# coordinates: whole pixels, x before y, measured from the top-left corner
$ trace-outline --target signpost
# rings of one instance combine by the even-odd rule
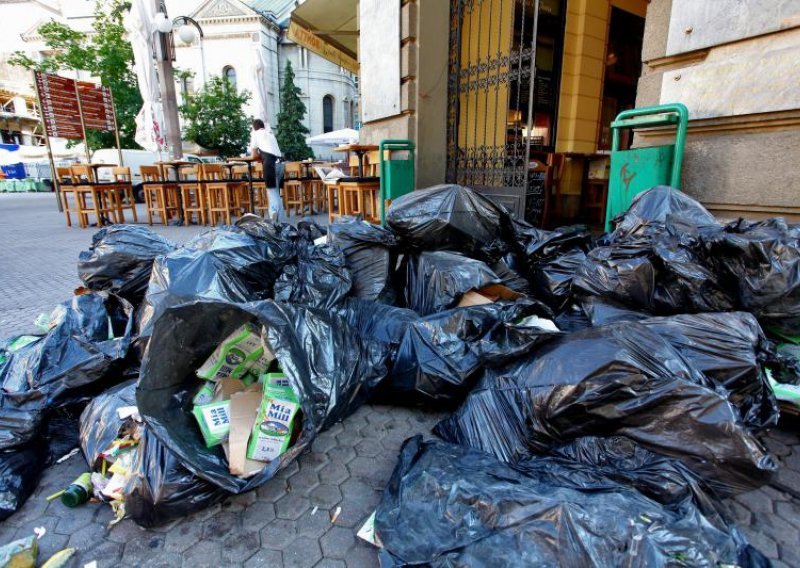
[[[112,91],[109,87],[98,86],[91,82],[79,81],[51,74],[35,71],[34,75],[39,109],[42,118],[49,159],[57,194],[60,195],[59,180],[56,173],[50,140],[51,136],[73,140],[83,140],[88,164],[90,158],[86,135],[86,129],[111,132],[115,133],[120,165],[123,163]],[[59,210],[62,204],[59,198]]]

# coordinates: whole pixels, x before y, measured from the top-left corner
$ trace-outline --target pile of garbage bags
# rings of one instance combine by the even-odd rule
[[[798,228],[779,220],[722,224],[688,195],[660,186],[639,195],[610,232],[596,238],[584,225],[545,230],[527,225],[490,200],[468,188],[444,184],[395,199],[388,211],[386,228],[345,217],[326,229],[306,220],[293,227],[246,215],[233,226],[213,228],[179,247],[140,227],[116,226],[100,231],[78,265],[88,292],[62,306],[41,338],[16,338],[0,350],[0,464],[11,514],[37,483],[17,472],[42,456],[36,441],[60,412],[81,410],[79,445],[96,476],[116,459],[121,476],[111,504],[143,526],[155,526],[268,482],[308,447],[316,435],[366,402],[418,405],[453,411],[433,429],[441,441],[408,440],[374,519],[383,561],[392,564],[466,565],[490,558],[497,564],[761,565],[764,561],[732,524],[718,499],[766,484],[778,467],[755,434],[778,423],[779,409],[770,376],[800,381],[800,359],[774,343],[800,335]],[[207,443],[192,414],[199,395],[197,370],[241,326],[252,329],[276,361],[299,405],[288,448],[249,476],[231,474],[228,446]],[[70,356],[51,356],[46,349],[61,349]]]

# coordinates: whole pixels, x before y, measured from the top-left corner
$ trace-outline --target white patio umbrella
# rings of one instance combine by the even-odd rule
[[[143,148],[150,151],[160,151],[164,144],[164,126],[163,108],[160,101],[160,92],[158,80],[153,58],[153,45],[155,28],[153,3],[145,0],[132,0],[131,9],[124,21],[125,28],[134,53],[135,69],[139,88],[143,101],[143,105],[135,120],[136,126],[135,141]]]
[[[308,144],[330,146],[336,146],[358,142],[359,136],[358,131],[348,128],[338,130],[306,138],[306,143]]]
[[[267,94],[269,90],[268,62],[265,49],[259,44],[254,45],[256,50],[254,67],[255,81],[255,118],[259,118],[265,122],[269,122],[267,102]]]

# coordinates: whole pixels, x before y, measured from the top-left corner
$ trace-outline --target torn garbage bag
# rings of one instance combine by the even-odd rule
[[[278,237],[277,241],[260,236],[252,236],[257,233],[250,223],[246,228],[226,227],[209,230],[196,237],[174,252],[156,260],[140,315],[139,336],[149,336],[155,319],[168,307],[201,298],[237,303],[257,300],[273,296],[273,287],[287,260],[286,242]]]
[[[308,445],[318,432],[343,418],[360,405],[383,376],[382,352],[374,343],[363,339],[339,316],[329,311],[289,305],[268,301],[237,305],[221,302],[199,301],[168,309],[155,323],[153,334],[143,361],[137,392],[137,406],[150,431],[194,474],[229,492],[240,493],[261,485],[296,458]],[[301,412],[296,426],[299,436],[280,457],[267,463],[259,473],[246,479],[232,475],[221,445],[207,448],[191,412],[192,398],[200,385],[195,372],[225,339],[247,322],[257,325],[268,348],[273,352],[299,402]]]
[[[130,346],[133,324],[133,307],[125,300],[106,292],[78,295],[56,307],[50,316],[50,327],[46,334],[27,344],[12,354],[0,373],[2,388],[0,395],[0,449],[10,448],[31,441],[36,435],[47,412],[66,405],[88,400],[95,394],[123,380],[123,364]]]
[[[156,526],[185,516],[217,503],[229,494],[195,475],[179,464],[179,460],[141,424],[139,428],[139,438],[130,467],[130,475],[123,489],[126,515],[141,526],[148,527]],[[110,390],[95,398],[85,409],[80,422],[80,438],[81,448],[90,468],[97,470],[100,462],[100,454],[108,449],[118,436],[125,422],[116,412],[120,409],[136,405],[135,382],[129,382]]]
[[[279,301],[319,308],[332,309],[346,297],[352,286],[352,280],[342,251],[331,245],[316,245],[305,242],[298,245],[296,264],[285,265],[283,272],[275,285],[275,299]]]
[[[351,273],[353,284],[350,294],[360,299],[387,303],[391,303],[394,297],[392,281],[396,260],[396,237],[385,228],[364,222],[359,219],[341,219],[328,227],[328,241],[343,250],[347,267]]]
[[[80,252],[78,264],[78,275],[86,287],[94,291],[112,291],[136,305],[141,301],[147,288],[154,260],[158,257],[172,252],[176,247],[174,243],[145,227],[132,225],[114,225],[100,230],[92,236],[92,244],[88,250]]]
[[[469,188],[457,185],[438,185],[433,187],[409,193],[394,200],[387,212],[387,224],[400,238],[403,245],[418,250],[445,250],[461,252],[470,257],[490,262],[496,261],[509,251],[514,238],[510,214],[501,206]]]
[[[437,313],[456,306],[467,291],[479,289],[492,284],[498,284],[502,281],[485,263],[454,252],[436,251],[409,255],[405,260],[405,302],[407,307],[424,316]]]
[[[768,481],[778,466],[742,421],[739,412],[700,371],[694,369],[667,340],[639,322],[625,322],[577,332],[554,340],[528,352],[524,358],[498,369],[487,370],[481,381],[454,415],[436,425],[436,432],[445,440],[481,449],[511,463],[530,456],[548,453],[551,448],[588,435],[623,435],[655,453],[676,458],[722,495],[752,489]]]
[[[735,527],[718,517],[707,516],[688,499],[668,508],[626,485],[609,479],[584,487],[562,486],[545,471],[518,472],[483,452],[437,441],[424,443],[419,436],[407,440],[375,514],[375,531],[383,546],[379,553],[382,566],[553,566],[717,566],[721,565],[768,566],[768,561],[747,543]]]
[[[406,325],[389,378],[380,386],[380,397],[388,402],[459,401],[472,388],[483,366],[502,364],[524,354],[534,346],[558,336],[558,330],[546,324],[552,315],[544,305],[529,299],[521,299],[516,302],[501,302],[454,309],[418,319]]]
[[[703,239],[710,263],[734,292],[739,306],[757,317],[766,330],[781,334],[800,335],[800,227],[788,224],[782,219],[776,218],[754,223],[742,220],[727,225],[723,231]]]

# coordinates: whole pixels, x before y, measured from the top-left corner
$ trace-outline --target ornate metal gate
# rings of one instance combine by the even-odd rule
[[[447,178],[449,182],[469,186],[487,194],[521,216],[531,218],[536,197],[530,193],[538,186],[528,173],[532,142],[541,146],[541,142],[534,139],[534,89],[536,70],[537,31],[540,0],[451,0],[451,13],[449,53]]]

